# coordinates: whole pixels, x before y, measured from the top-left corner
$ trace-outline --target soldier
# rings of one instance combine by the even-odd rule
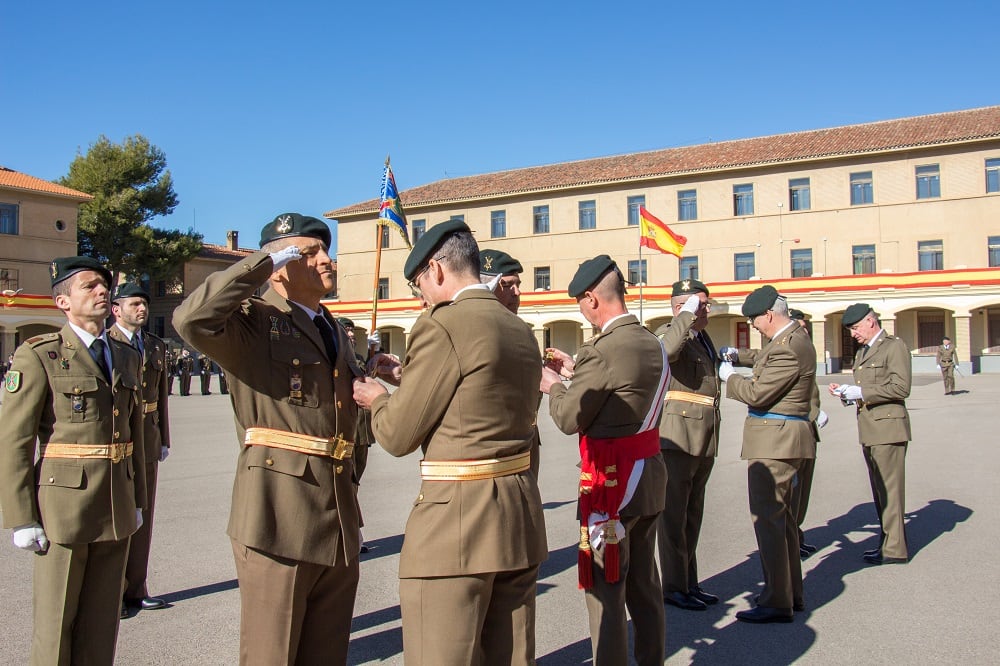
[[[615,262],[606,254],[581,263],[567,290],[570,297],[575,298],[585,319],[602,332],[581,346],[575,360],[560,350],[545,350],[549,357],[539,389],[550,395],[550,413],[557,427],[566,434],[579,433],[581,458],[579,513],[582,522],[578,572],[588,608],[594,664],[603,665],[629,664],[626,605],[633,620],[635,640],[634,656],[639,665],[663,664],[665,649],[665,625],[662,590],[655,563],[656,525],[665,500],[666,475],[657,429],[670,376],[669,362],[661,342],[628,313],[624,302],[625,282]],[[573,379],[568,388],[561,383],[560,375]]]
[[[178,365],[176,353],[168,348],[166,352],[166,364],[167,386],[167,394],[172,395],[174,379],[177,373],[177,369]]]
[[[213,372],[218,375],[219,387],[220,394],[225,395],[229,395],[228,382],[224,370],[217,363],[213,362]]]
[[[141,528],[131,537],[126,568],[122,612],[122,619],[128,616],[127,607],[145,610],[165,608],[165,601],[148,595],[147,578],[159,464],[168,457],[170,444],[167,393],[166,345],[162,339],[142,329],[148,321],[149,294],[136,284],[123,284],[119,288],[111,307],[117,323],[108,330],[109,337],[135,347],[142,359],[141,390],[145,468],[147,499]]]
[[[198,358],[198,365],[200,377],[200,389],[202,395],[210,395],[210,385],[213,363],[211,359],[203,353]]]
[[[241,664],[345,664],[358,575],[359,517],[353,482],[352,449],[358,409],[351,397],[352,378],[362,376],[345,333],[323,308],[319,300],[333,289],[335,276],[328,250],[332,235],[325,221],[295,213],[281,214],[262,229],[260,251],[207,278],[174,312],[173,322],[180,335],[201,352],[214,358],[228,374],[240,446],[228,531],[232,542],[241,597],[240,656]],[[259,298],[252,295],[267,283],[271,288]]]
[[[497,250],[484,249],[480,253],[480,279],[484,284],[488,284],[501,304],[516,315],[519,309],[521,290],[521,283],[520,274],[523,270],[522,264],[505,252]]]
[[[659,431],[661,452],[667,469],[666,504],[660,516],[657,534],[664,602],[686,610],[703,610],[719,601],[718,597],[701,590],[698,577],[696,551],[704,512],[705,490],[718,451],[720,382],[717,373],[718,360],[713,343],[705,330],[711,308],[708,288],[695,278],[673,283],[671,303],[674,319],[656,331],[667,352],[671,371],[671,379]]]
[[[849,328],[854,339],[864,345],[858,350],[854,363],[855,385],[830,383],[829,391],[849,404],[856,403],[859,434],[880,525],[880,547],[865,552],[862,559],[871,564],[903,564],[909,560],[904,521],[905,501],[905,457],[911,432],[905,400],[910,394],[912,379],[911,358],[905,342],[883,331],[874,312],[868,304],[857,303],[847,308],[842,319],[843,325]]]
[[[415,322],[402,366],[381,354],[375,360],[380,375],[399,386],[391,395],[375,379],[355,383],[355,396],[360,406],[371,409],[373,430],[380,445],[395,457],[422,450],[421,474],[423,482],[407,524],[400,561],[400,602],[402,614],[404,660],[407,665],[534,664],[535,594],[539,564],[547,555],[543,511],[536,481],[529,468],[541,367],[537,345],[529,327],[501,305],[478,279],[479,250],[467,224],[453,219],[430,228],[416,243],[404,266],[405,277],[431,306]]]
[[[360,487],[360,480],[366,468],[370,449],[375,440],[371,428],[371,415],[368,409],[359,409],[356,430],[354,436],[355,445],[353,458],[354,462],[354,481],[356,486]],[[360,367],[364,368],[367,364],[365,357],[357,350],[355,334],[355,326],[353,320],[346,317],[339,317],[337,320],[344,329],[351,343],[357,361]],[[369,547],[365,544],[362,532],[361,538],[360,553],[369,553]],[[378,332],[374,331],[374,335],[369,338],[370,342],[378,339]]]
[[[950,337],[943,337],[942,343],[938,348],[936,354],[936,361],[937,369],[941,371],[944,382],[945,395],[954,395],[955,383],[954,379],[955,361],[955,347],[952,345]]]
[[[55,258],[51,266],[53,300],[69,321],[60,331],[30,338],[16,350],[13,366],[5,379],[5,402],[0,423],[0,499],[5,527],[14,527],[14,545],[34,553],[32,664],[112,664],[114,656],[129,538],[141,524],[146,497],[142,418],[139,386],[140,358],[133,348],[108,337],[103,325],[110,313],[109,291],[110,271],[90,257]]]
[[[815,457],[815,441],[810,416],[815,379],[816,352],[805,331],[790,319],[786,302],[771,285],[765,285],[748,295],[741,309],[749,324],[770,340],[753,358],[753,375],[749,378],[736,374],[728,361],[720,365],[719,376],[727,385],[726,396],[748,404],[748,413],[744,426],[741,458],[748,460],[748,484],[750,508],[764,577],[764,589],[757,597],[754,609],[737,612],[737,620],[754,623],[792,622],[794,610],[804,610],[799,540],[793,496],[793,482],[805,459]],[[740,352],[740,364],[747,364],[750,359]]]
[[[194,369],[194,358],[192,358],[189,350],[185,348],[182,350],[180,358],[178,360],[180,383],[180,396],[189,396],[190,392],[191,380]]]

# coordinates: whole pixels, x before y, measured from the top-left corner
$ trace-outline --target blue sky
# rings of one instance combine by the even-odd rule
[[[587,158],[1000,104],[1000,76],[996,48],[1000,2],[783,2],[522,2],[226,2],[178,0],[169,4],[120,1],[9,4],[4,10],[0,82],[5,93],[0,112],[0,165],[50,180],[65,175],[73,158],[103,134],[115,141],[141,133],[165,152],[180,203],[173,215],[154,222],[164,228],[197,229],[207,242],[224,243],[226,229],[238,229],[242,246],[256,247],[260,228],[280,212],[295,211],[313,215],[378,196],[383,161],[389,152],[399,189],[406,189],[445,178]]]

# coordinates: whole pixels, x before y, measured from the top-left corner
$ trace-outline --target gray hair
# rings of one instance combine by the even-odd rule
[[[776,315],[788,318],[789,314],[787,300],[784,296],[779,295],[776,299],[771,309]]]

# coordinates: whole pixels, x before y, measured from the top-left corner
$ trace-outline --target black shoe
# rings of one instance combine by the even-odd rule
[[[706,605],[714,605],[718,603],[720,599],[716,596],[708,593],[698,586],[694,586],[688,593],[689,597],[701,602]]]
[[[811,556],[812,552],[800,546],[800,559],[804,560]]]
[[[707,605],[702,601],[680,592],[671,592],[664,595],[664,602],[674,606],[685,610],[698,611],[702,611],[707,610]]]
[[[792,609],[782,609],[758,606],[752,609],[738,612],[736,615],[737,620],[752,623],[791,623],[794,618]]]
[[[904,564],[908,562],[908,558],[902,558],[886,557],[878,553],[871,555],[865,555],[863,558],[865,562],[876,565],[889,564]]]
[[[362,544],[360,547],[360,553],[363,554],[368,553],[370,550],[369,546]]]
[[[804,601],[793,601],[793,610],[796,612],[801,612],[805,611],[805,606]],[[752,602],[756,608],[758,604],[759,600],[759,593],[752,598]]]
[[[863,554],[863,556],[871,556],[878,555],[880,552],[880,548],[875,548],[877,549],[866,550]]]
[[[122,603],[120,610],[120,619],[125,620],[123,619],[128,619],[129,615],[128,609],[125,603]]]
[[[167,606],[166,602],[163,599],[151,597],[147,597],[139,599],[126,599],[124,603],[125,606],[129,606],[141,610],[153,610],[163,608]]]

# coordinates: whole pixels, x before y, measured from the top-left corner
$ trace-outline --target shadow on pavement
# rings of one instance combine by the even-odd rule
[[[238,588],[238,581],[235,579],[220,582],[177,591],[159,595],[163,600],[170,604],[211,594],[233,590]]]

